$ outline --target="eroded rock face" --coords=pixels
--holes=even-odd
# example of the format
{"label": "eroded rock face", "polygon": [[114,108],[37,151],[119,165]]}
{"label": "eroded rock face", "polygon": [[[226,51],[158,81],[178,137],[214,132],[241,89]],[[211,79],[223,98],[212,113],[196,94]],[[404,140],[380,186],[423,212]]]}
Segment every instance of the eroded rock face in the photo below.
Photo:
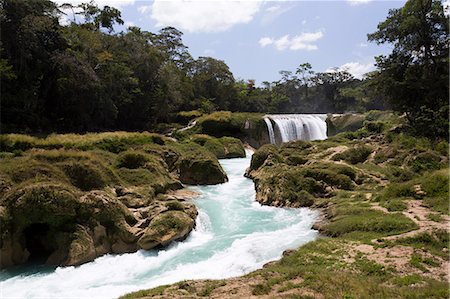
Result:
{"label": "eroded rock face", "polygon": [[186,201],[162,196],[157,200],[143,199],[129,191],[119,197],[111,192],[97,190],[83,193],[66,185],[55,183],[35,183],[9,192],[0,202],[1,230],[0,264],[2,268],[34,261],[55,265],[78,265],[92,260],[107,253],[118,253],[133,252],[139,249],[150,249],[156,246],[167,246],[170,242],[185,238],[194,227],[197,211],[194,205]]}

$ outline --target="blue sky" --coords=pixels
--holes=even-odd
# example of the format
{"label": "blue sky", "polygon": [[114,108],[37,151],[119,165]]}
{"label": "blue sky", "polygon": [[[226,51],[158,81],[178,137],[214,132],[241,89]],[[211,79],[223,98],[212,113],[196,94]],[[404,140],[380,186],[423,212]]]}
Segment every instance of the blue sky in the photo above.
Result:
{"label": "blue sky", "polygon": [[[247,79],[255,79],[258,86],[263,81],[274,81],[280,79],[279,70],[295,70],[298,65],[305,62],[311,63],[315,71],[326,71],[333,67],[344,68],[358,77],[373,69],[374,56],[391,52],[389,45],[379,45],[367,42],[367,34],[376,31],[377,24],[385,19],[390,9],[402,7],[405,1],[358,0],[326,1],[205,1],[160,0],[148,1],[125,0],[96,0],[98,6],[109,5],[119,8],[126,25],[136,25],[145,30],[155,32],[164,26],[173,26],[184,32],[183,40],[194,57],[209,56],[223,60],[227,63],[236,78]],[[116,28],[120,31],[125,28]]]}

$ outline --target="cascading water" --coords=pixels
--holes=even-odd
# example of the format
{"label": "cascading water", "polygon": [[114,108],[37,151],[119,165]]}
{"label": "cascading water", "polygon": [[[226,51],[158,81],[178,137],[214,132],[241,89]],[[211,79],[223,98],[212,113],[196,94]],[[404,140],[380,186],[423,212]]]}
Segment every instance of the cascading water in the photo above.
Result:
{"label": "cascading water", "polygon": [[262,206],[255,201],[255,191],[253,181],[242,176],[250,162],[251,153],[247,152],[247,158],[220,160],[230,180],[223,185],[189,187],[202,193],[194,202],[199,210],[196,228],[185,241],[173,243],[167,248],[161,250],[139,251],[135,253],[118,255],[106,255],[95,260],[77,267],[60,267],[56,268],[34,267],[12,269],[0,271],[0,298],[115,298],[126,293],[189,279],[219,279],[243,275],[262,267],[265,263],[280,258],[284,250],[297,247],[316,238],[317,231],[310,229],[318,213],[309,209],[293,209]]}
{"label": "cascading water", "polygon": [[[279,139],[282,143],[297,140],[323,140],[327,138],[327,126],[326,121],[327,115],[323,114],[282,114],[278,115],[267,115],[264,117],[268,130],[270,142],[275,145],[276,141],[276,133],[279,133]],[[274,129],[272,125],[272,120],[276,124]]]}
{"label": "cascading water", "polygon": [[264,122],[265,120],[268,130],[270,143],[273,144],[275,144],[275,136],[273,128],[271,121],[268,117],[264,117]]}

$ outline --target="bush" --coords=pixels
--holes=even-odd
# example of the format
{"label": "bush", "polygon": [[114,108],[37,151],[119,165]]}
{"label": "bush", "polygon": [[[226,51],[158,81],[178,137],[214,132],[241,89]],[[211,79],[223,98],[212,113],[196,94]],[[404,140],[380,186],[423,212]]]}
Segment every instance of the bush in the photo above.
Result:
{"label": "bush", "polygon": [[392,199],[383,203],[382,206],[383,206],[388,209],[388,211],[392,212],[403,211],[407,208],[405,204],[402,200],[398,199]]}
{"label": "bush", "polygon": [[323,181],[328,184],[336,187],[340,189],[348,190],[352,190],[354,188],[354,184],[352,180],[346,175],[338,173],[328,169],[309,169],[307,168],[301,171],[305,177],[311,177],[318,181]]}
{"label": "bush", "polygon": [[383,122],[373,121],[366,121],[364,124],[364,126],[368,132],[373,133],[378,133],[378,134],[383,132],[384,126],[385,126]]}
{"label": "bush", "polygon": [[410,180],[414,177],[414,173],[407,169],[404,169],[400,167],[394,166],[390,166],[388,169],[389,173],[389,177],[390,181],[395,182],[405,182]]}
{"label": "bush", "polygon": [[349,163],[354,164],[361,163],[367,160],[368,156],[372,153],[372,149],[370,147],[366,146],[360,146],[352,148],[351,148],[341,153],[336,154],[333,156],[333,160],[343,160]]}
{"label": "bush", "polygon": [[165,204],[168,210],[175,210],[184,211],[184,206],[177,200],[173,200],[166,203]]}
{"label": "bush", "polygon": [[88,162],[70,162],[62,166],[65,173],[69,178],[71,183],[76,187],[83,191],[90,191],[90,190],[103,188],[106,184],[105,180],[104,180],[100,171],[94,166]]}
{"label": "bush", "polygon": [[302,190],[295,194],[295,196],[289,201],[297,203],[302,207],[308,207],[314,204],[314,198],[311,194],[304,190]]}
{"label": "bush", "polygon": [[441,141],[436,145],[435,150],[440,154],[444,156],[448,156],[449,154],[449,143],[446,141]]}
{"label": "bush", "polygon": [[117,167],[122,168],[134,169],[143,167],[149,160],[147,156],[141,153],[137,152],[133,152],[129,151],[131,152],[127,152],[120,154],[117,160]]}
{"label": "bush", "polygon": [[440,168],[441,166],[440,160],[440,156],[433,152],[425,152],[417,155],[413,160],[408,163],[412,170],[416,172],[419,172],[427,170],[435,170]]}

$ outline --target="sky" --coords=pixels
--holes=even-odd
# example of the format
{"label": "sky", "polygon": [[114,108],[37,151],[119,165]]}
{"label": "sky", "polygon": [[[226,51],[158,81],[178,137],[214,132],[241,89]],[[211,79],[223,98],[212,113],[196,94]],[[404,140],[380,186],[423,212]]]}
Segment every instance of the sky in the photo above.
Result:
{"label": "sky", "polygon": [[[357,78],[361,78],[367,72],[374,70],[374,57],[380,55],[389,53],[392,49],[390,45],[380,45],[367,41],[367,34],[376,31],[379,23],[386,19],[389,9],[402,7],[406,1],[400,0],[391,1],[375,0],[303,1],[268,1],[258,0],[236,1],[201,1],[167,0],[140,1],[135,0],[96,0],[99,6],[109,5],[120,9],[125,25],[115,27],[116,31],[125,30],[127,26],[137,26],[147,31],[156,32],[164,26],[172,26],[184,32],[183,41],[194,58],[201,56],[209,56],[225,61],[237,79],[255,79],[258,86],[264,81],[272,82],[280,79],[279,70],[295,71],[301,63],[309,62],[315,72],[327,71],[335,67],[347,70]],[[74,5],[82,1],[75,0]]]}

